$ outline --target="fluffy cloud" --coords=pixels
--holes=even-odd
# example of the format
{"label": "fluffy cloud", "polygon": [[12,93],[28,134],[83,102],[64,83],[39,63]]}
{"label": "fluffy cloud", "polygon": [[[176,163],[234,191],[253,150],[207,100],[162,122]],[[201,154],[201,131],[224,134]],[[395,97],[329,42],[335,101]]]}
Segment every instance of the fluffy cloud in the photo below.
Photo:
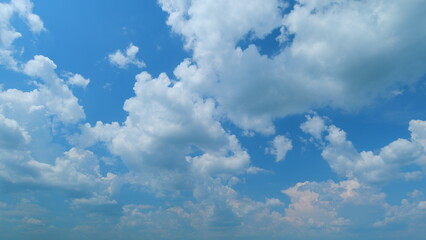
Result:
{"label": "fluffy cloud", "polygon": [[278,162],[284,160],[287,153],[289,151],[293,148],[292,141],[284,136],[281,136],[279,135],[275,137],[271,143],[272,147],[270,148],[265,148],[266,152],[272,155],[275,155],[276,162]]}
{"label": "fluffy cloud", "polygon": [[67,83],[71,85],[80,86],[84,88],[90,83],[90,79],[87,79],[82,76],[83,75],[77,74],[69,74],[69,76],[67,82]]}
{"label": "fluffy cloud", "polygon": [[[39,54],[24,64],[15,60],[13,42],[21,36],[9,23],[15,13],[26,22],[32,32],[37,33],[44,29],[42,20],[31,12],[32,4],[29,0],[13,0],[10,4],[0,3],[0,64],[24,73],[34,80],[34,89],[26,92],[15,89],[0,90],[0,189],[58,189],[72,194],[71,209],[85,212],[97,217],[101,214],[120,217],[119,230],[133,228],[143,231],[147,239],[158,234],[170,239],[175,232],[187,230],[190,237],[196,228],[201,239],[205,231],[220,239],[225,232],[230,239],[265,235],[282,237],[284,232],[314,229],[334,231],[367,225],[384,226],[397,222],[423,220],[426,203],[422,198],[403,200],[400,206],[384,204],[384,194],[370,186],[397,178],[408,180],[421,178],[426,168],[426,123],[417,119],[410,122],[411,139],[398,139],[377,151],[358,151],[347,138],[345,132],[316,115],[308,116],[301,129],[312,136],[311,140],[321,142],[322,155],[333,171],[348,180],[337,182],[303,182],[281,191],[289,197],[288,205],[277,198],[267,198],[263,201],[256,201],[240,195],[232,186],[244,181],[232,175],[265,171],[250,165],[250,157],[236,136],[222,126],[228,119],[247,132],[274,133],[274,119],[318,107],[329,106],[348,109],[358,108],[385,94],[387,90],[412,83],[424,74],[425,65],[423,40],[426,34],[410,25],[425,23],[425,4],[420,1],[403,2],[378,0],[368,1],[311,1],[299,0],[289,14],[283,15],[286,5],[277,0],[230,1],[224,0],[159,0],[161,7],[169,14],[168,23],[175,32],[183,36],[186,48],[194,55],[181,63],[174,71],[177,81],[162,73],[155,79],[146,72],[137,75],[134,90],[135,96],[125,101],[124,110],[129,114],[124,122],[85,124],[80,126],[81,133],[69,138],[69,145],[55,138],[69,134],[66,128],[84,119],[85,113],[67,84],[85,87],[91,81],[78,74],[69,74],[66,81],[57,75],[55,62]],[[178,199],[172,199],[163,206],[154,206],[130,204],[122,206],[113,196],[123,181],[136,189],[163,196],[161,191],[172,191]],[[101,174],[99,160],[94,153],[86,149],[100,142],[104,143],[110,152],[121,159],[129,171],[121,176],[110,173]],[[260,46],[250,45],[244,49],[238,46],[240,41],[261,40],[281,27],[281,45],[274,56],[261,55]],[[124,68],[132,64],[140,68],[146,65],[136,57],[140,49],[132,44],[125,50],[118,50],[108,56],[111,64]],[[267,151],[281,161],[293,147],[292,140],[278,134]],[[44,219],[29,215],[21,216],[21,221],[31,225],[44,224]],[[191,197],[182,197],[181,190],[193,193]],[[9,203],[0,203],[0,208],[9,207]],[[418,170],[406,170],[407,165]]]}
{"label": "fluffy cloud", "polygon": [[186,188],[194,184],[189,175],[201,173],[211,175],[242,172],[247,168],[250,162],[248,154],[242,149],[235,136],[228,134],[217,120],[219,116],[215,106],[215,102],[211,99],[204,99],[184,88],[180,82],[173,82],[163,73],[157,78],[152,78],[148,73],[144,72],[136,76],[136,82],[134,88],[135,96],[125,101],[124,108],[128,113],[126,121],[121,125],[117,123],[107,124],[99,122],[93,127],[87,124],[82,127],[82,134],[74,139],[75,143],[84,146],[89,146],[99,141],[105,142],[109,150],[115,155],[120,156],[132,172],[136,174],[141,184],[160,189]]}
{"label": "fluffy cloud", "polygon": [[[322,182],[308,182],[298,183],[294,186],[288,189],[281,191],[290,197],[291,203],[286,209],[284,219],[289,222],[297,226],[312,228],[327,229],[331,231],[339,231],[343,228],[357,225],[365,227],[374,223],[374,218],[378,219],[383,215],[384,211],[381,206],[383,205],[385,195],[374,190],[354,180],[349,180],[336,183],[332,181]],[[371,216],[371,211],[368,213],[361,213],[356,209],[361,209],[366,207],[382,209],[382,213],[375,216]],[[368,219],[367,222],[352,222],[359,218]]]}
{"label": "fluffy cloud", "polygon": [[44,29],[44,25],[39,16],[32,13],[32,9],[33,5],[29,0],[13,0],[9,3],[0,3],[0,65],[4,65],[8,68],[15,70],[19,70],[19,62],[15,60],[13,56],[15,52],[13,45],[12,45],[14,41],[22,36],[22,34],[16,31],[11,24],[11,20],[14,14],[18,13],[21,19],[25,20],[30,29],[34,33],[38,33]]}
{"label": "fluffy cloud", "polygon": [[301,128],[303,132],[311,134],[311,135],[317,139],[321,139],[321,137],[322,133],[326,130],[326,126],[323,118],[320,117],[316,115],[312,116],[308,115],[306,116],[307,120],[299,127]]}
{"label": "fluffy cloud", "polygon": [[282,232],[284,228],[287,230],[286,222],[282,219],[282,215],[275,211],[276,208],[282,208],[283,204],[279,199],[265,199],[265,201],[255,201],[241,196],[233,189],[229,186],[225,185],[218,179],[214,180],[206,178],[204,183],[199,185],[195,190],[194,196],[197,201],[187,201],[183,204],[177,206],[171,205],[164,208],[147,205],[125,205],[123,208],[123,215],[120,220],[119,226],[123,229],[143,229],[143,234],[153,234],[160,235],[164,238],[171,238],[170,233],[174,233],[173,237],[186,238],[197,237],[201,238],[207,234],[215,238],[226,239],[244,239],[255,236],[261,237],[270,236]]}
{"label": "fluffy cloud", "polygon": [[0,156],[2,156],[0,178],[3,190],[8,190],[9,186],[14,188],[14,190],[21,189],[34,189],[53,188],[65,190],[86,195],[90,195],[93,190],[106,192],[108,186],[112,179],[100,177],[98,161],[92,153],[88,151],[73,148],[56,159],[54,164],[43,163],[32,158],[31,153],[24,148],[10,148],[0,150]]}
{"label": "fluffy cloud", "polygon": [[55,72],[56,66],[52,60],[44,56],[36,55],[34,58],[26,63],[23,70],[27,75],[41,79],[46,84],[39,84],[39,89],[31,92],[38,99],[39,105],[44,105],[50,115],[56,116],[58,120],[64,123],[75,123],[84,118],[85,116],[83,109],[79,104],[77,99],[66,85],[63,80],[59,78]]}
{"label": "fluffy cloud", "polygon": [[[27,131],[22,126],[28,127],[24,121],[20,126],[17,121],[7,118],[0,114],[0,191],[3,192],[26,190],[56,189],[67,192],[76,196],[89,196],[94,192],[104,196],[108,196],[114,193],[117,180],[113,174],[109,173],[104,177],[100,174],[98,158],[91,152],[86,150],[76,148],[72,148],[68,151],[63,153],[51,163],[49,158],[44,158],[32,149],[42,147],[43,152],[47,147],[52,151],[48,154],[56,155],[57,151],[50,138],[44,139],[43,134],[46,134],[46,126],[40,125],[40,130],[35,130],[31,128]],[[37,117],[39,115],[31,115]]]}
{"label": "fluffy cloud", "polygon": [[[328,106],[350,109],[356,109],[369,103],[377,97],[386,95],[387,90],[412,83],[424,75],[426,63],[423,56],[426,50],[422,42],[425,36],[424,32],[414,30],[411,26],[415,23],[424,23],[426,19],[422,13],[426,6],[422,1],[405,2],[376,0],[370,1],[298,1],[293,10],[282,18],[280,13],[284,6],[278,1],[213,1],[177,1],[163,0],[159,3],[169,15],[168,23],[176,33],[180,34],[186,39],[186,47],[194,52],[191,60],[186,60],[176,69],[175,74],[187,86],[208,95],[214,95],[223,110],[232,121],[242,128],[251,129],[267,134],[274,133],[273,119],[292,114],[301,113],[309,109]],[[250,44],[246,50],[237,47],[239,41],[245,39],[261,39],[279,27],[286,36],[281,37],[288,40],[274,57],[270,58],[260,54],[256,46]]]}
{"label": "fluffy cloud", "polygon": [[2,115],[0,113],[0,148],[4,149],[11,148],[17,148],[22,145],[28,143],[31,139],[31,138],[25,130],[20,127],[18,123],[14,120],[6,118]]}
{"label": "fluffy cloud", "polygon": [[[342,130],[333,125],[322,127],[323,132],[309,131],[308,126],[313,125],[313,121],[320,123],[319,116],[311,117],[307,116],[307,121],[301,125],[302,130],[306,131],[322,141],[322,136],[324,132],[326,133],[322,156],[329,164],[332,169],[339,175],[371,184],[384,183],[396,178],[408,180],[412,180],[420,178],[424,175],[426,154],[426,149],[424,143],[424,134],[426,125],[424,121],[416,120],[410,121],[411,139],[398,139],[380,149],[378,155],[371,151],[364,151],[358,152],[351,142],[346,137],[346,133]],[[404,171],[403,166],[417,166],[419,170]]]}
{"label": "fluffy cloud", "polygon": [[43,22],[38,15],[33,14],[32,11],[33,4],[28,0],[13,0],[9,3],[0,3],[0,65],[4,65],[8,68],[15,70],[19,70],[19,62],[13,57],[15,50],[13,46],[13,42],[18,38],[19,38],[23,35],[16,31],[11,24],[11,20],[15,13],[17,13],[21,19],[25,21],[30,29],[34,33],[38,33],[45,29],[44,28]]}
{"label": "fluffy cloud", "polygon": [[139,68],[141,68],[145,67],[145,63],[143,61],[139,60],[136,58],[136,54],[139,52],[139,48],[136,46],[132,44],[130,44],[126,50],[125,52],[118,50],[114,53],[109,55],[108,56],[110,63],[119,67],[120,68],[126,68],[127,66],[131,64],[135,65]]}
{"label": "fluffy cloud", "polygon": [[[61,189],[66,191],[89,195],[91,190],[104,191],[108,193],[110,178],[103,178],[99,173],[98,161],[92,152],[70,147],[68,152],[64,152],[64,147],[57,143],[58,131],[67,131],[62,127],[67,127],[84,119],[85,114],[77,99],[65,83],[56,73],[56,65],[51,59],[37,54],[34,58],[25,63],[21,63],[14,59],[16,66],[15,70],[32,78],[31,86],[34,90],[24,91],[16,89],[0,89],[0,133],[2,141],[0,141],[0,177],[1,191],[18,191],[22,189]],[[9,4],[2,3],[1,11],[11,11],[9,14],[18,13],[21,18],[25,18],[32,31],[38,33],[44,29],[43,24],[39,17],[31,13],[32,3],[28,1],[13,1]],[[14,31],[9,22],[12,15],[2,15],[0,26],[0,31],[9,30],[9,34]],[[10,35],[3,35],[1,48],[12,51],[13,38],[6,39]]]}
{"label": "fluffy cloud", "polygon": [[32,32],[37,33],[42,32],[40,31],[44,30],[44,25],[42,21],[38,15],[32,13],[33,3],[29,0],[11,0],[11,4],[15,10],[21,17],[21,18],[25,19],[27,24]]}
{"label": "fluffy cloud", "polygon": [[393,224],[409,224],[410,227],[420,229],[424,228],[425,224],[424,225],[426,210],[426,201],[424,201],[423,193],[417,190],[416,190],[408,194],[408,197],[401,200],[400,205],[395,205],[385,204],[384,206],[386,209],[386,215],[383,220],[376,221],[374,225],[377,227],[384,227]]}

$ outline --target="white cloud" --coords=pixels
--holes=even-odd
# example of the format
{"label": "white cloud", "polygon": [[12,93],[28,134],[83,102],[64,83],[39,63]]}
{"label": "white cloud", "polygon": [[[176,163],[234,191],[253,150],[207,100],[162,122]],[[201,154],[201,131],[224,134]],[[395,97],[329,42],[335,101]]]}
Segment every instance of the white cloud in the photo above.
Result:
{"label": "white cloud", "polygon": [[38,100],[39,104],[44,106],[48,109],[48,114],[56,116],[62,123],[75,123],[84,118],[85,116],[83,109],[79,104],[77,99],[66,85],[63,80],[59,78],[55,72],[56,66],[52,60],[44,56],[36,55],[33,59],[27,62],[24,66],[24,73],[32,77],[40,78],[46,85],[39,84],[39,89],[32,92]]}
{"label": "white cloud", "polygon": [[81,198],[73,199],[71,203],[71,208],[78,210],[82,210],[88,213],[102,215],[109,215],[116,216],[121,214],[121,207],[116,201],[105,195],[101,195],[95,191],[90,198]]}
{"label": "white cloud", "polygon": [[411,136],[414,141],[419,142],[426,150],[426,121],[418,120],[411,120],[409,124],[409,131],[411,132]]}
{"label": "white cloud", "polygon": [[[403,201],[399,207],[384,205],[384,195],[366,184],[385,182],[397,178],[411,180],[421,178],[426,167],[426,122],[417,120],[410,121],[411,139],[398,139],[376,152],[368,151],[358,152],[342,130],[332,125],[327,127],[323,118],[310,115],[300,129],[325,144],[322,155],[335,172],[350,180],[338,182],[303,182],[283,191],[291,200],[283,212],[284,204],[279,198],[266,198],[262,203],[240,195],[231,186],[239,181],[234,174],[266,171],[250,165],[250,156],[235,136],[221,125],[224,115],[241,127],[248,136],[254,135],[253,130],[266,134],[274,134],[273,119],[317,107],[329,106],[351,109],[359,107],[384,93],[396,83],[413,82],[424,73],[423,46],[424,33],[408,28],[414,20],[424,24],[423,3],[374,0],[370,1],[348,1],[333,5],[331,1],[301,1],[289,15],[281,17],[281,1],[269,0],[238,1],[234,0],[160,0],[163,9],[169,13],[168,24],[186,40],[186,48],[195,55],[180,64],[174,72],[179,81],[174,81],[164,74],[154,78],[145,72],[136,76],[135,95],[124,103],[124,110],[129,114],[124,122],[85,124],[81,126],[81,134],[70,139],[72,147],[65,152],[52,141],[58,125],[79,123],[84,117],[84,112],[77,99],[66,84],[86,87],[90,80],[78,74],[69,75],[66,81],[57,76],[55,62],[39,54],[23,65],[14,59],[13,41],[22,36],[8,23],[15,12],[28,23],[31,31],[38,33],[44,29],[42,20],[31,12],[32,4],[29,0],[13,0],[10,4],[0,3],[0,63],[36,79],[34,90],[26,92],[15,89],[0,90],[0,184],[9,184],[15,188],[51,188],[80,193],[79,197],[71,200],[72,209],[93,214],[121,214],[119,228],[134,227],[143,232],[160,233],[167,229],[169,235],[175,230],[196,228],[201,232],[233,229],[241,236],[248,233],[281,236],[283,231],[292,231],[288,224],[300,225],[295,232],[306,227],[336,231],[355,223],[357,217],[369,214],[358,209],[361,205],[387,210],[387,216],[377,224],[384,225],[406,219],[414,220],[423,214],[426,204],[422,199]],[[161,195],[163,190],[192,191],[194,198],[180,206],[167,202],[167,208],[133,204],[122,207],[113,197],[121,183],[125,183]],[[243,50],[236,46],[244,38],[261,39],[280,26],[284,30],[281,39],[292,39],[285,34],[295,34],[293,42],[274,57],[263,56],[254,44]],[[110,173],[101,176],[99,161],[93,152],[83,149],[103,141],[112,154],[120,157],[131,172],[121,176]],[[136,58],[139,48],[131,43],[125,51],[119,50],[108,56],[110,63],[122,68],[132,64],[142,69],[146,64]],[[292,141],[284,136],[276,136],[267,151],[281,161],[292,148]],[[41,220],[28,215],[22,220],[31,224],[42,224]],[[405,172],[404,166],[418,166],[419,170]],[[53,157],[41,157],[46,148]],[[368,216],[371,223],[376,216]]]}
{"label": "white cloud", "polygon": [[326,130],[326,126],[324,122],[324,119],[316,115],[312,116],[308,115],[306,116],[307,120],[299,127],[301,128],[303,132],[311,134],[311,135],[317,139],[321,139],[321,137],[322,133]]}
{"label": "white cloud", "polygon": [[[322,182],[308,182],[298,183],[292,187],[282,191],[282,192],[290,197],[291,202],[285,210],[285,214],[284,219],[289,222],[297,226],[311,228],[326,229],[330,231],[339,231],[350,225],[354,226],[359,224],[364,227],[369,224],[372,224],[375,218],[381,217],[381,215],[373,216],[369,213],[361,213],[358,209],[368,206],[374,208],[380,208],[384,201],[385,195],[374,190],[353,180],[349,180],[336,183],[332,181]],[[367,216],[368,221],[359,223],[352,222]],[[342,216],[344,213],[345,217]]]}
{"label": "white cloud", "polygon": [[16,148],[1,149],[0,154],[3,160],[1,164],[0,179],[19,188],[24,189],[34,187],[44,187],[55,188],[72,191],[81,192],[88,194],[95,189],[101,192],[103,187],[106,191],[111,179],[100,178],[99,170],[98,162],[93,153],[88,151],[73,148],[56,159],[54,164],[43,163],[32,158],[30,152],[24,148],[22,149]]}
{"label": "white cloud", "polygon": [[90,83],[90,79],[87,79],[82,76],[83,75],[77,74],[70,74],[68,78],[67,83],[71,85],[82,86],[80,87],[86,88],[86,86]]}
{"label": "white cloud", "polygon": [[[397,85],[404,86],[418,80],[425,72],[426,62],[423,57],[423,53],[426,49],[421,43],[426,33],[415,30],[410,26],[426,22],[423,12],[426,6],[423,2],[417,1],[408,2],[375,0],[371,1],[346,1],[335,4],[331,1],[324,2],[314,1],[299,1],[292,12],[282,18],[280,14],[280,2],[275,0],[261,1],[181,1],[163,0],[159,3],[169,15],[168,23],[174,31],[184,37],[187,48],[193,51],[192,58],[181,63],[175,71],[176,76],[181,80],[183,85],[207,95],[213,95],[226,115],[241,128],[248,130],[252,129],[265,134],[274,134],[273,120],[290,114],[301,113],[309,109],[329,106],[352,110],[359,108],[397,88]],[[294,34],[292,42],[284,45],[288,47],[280,49],[275,57],[269,58],[260,54],[256,46],[252,45],[243,50],[236,47],[239,41],[247,37],[260,39],[278,27],[284,28],[288,34]]]}
{"label": "white cloud", "polygon": [[[236,137],[233,135],[228,137],[229,139],[229,146],[224,147],[224,151],[209,153],[202,154],[201,156],[191,157],[187,156],[186,159],[192,166],[195,171],[201,173],[209,174],[210,175],[228,173],[241,173],[249,165],[250,161],[250,156],[246,151],[242,149]],[[231,151],[233,153],[230,157],[229,154],[223,154],[227,151]]]}
{"label": "white cloud", "polygon": [[107,55],[111,64],[118,66],[120,68],[125,68],[129,65],[131,64],[135,65],[139,68],[142,68],[146,66],[144,62],[136,58],[136,54],[139,52],[139,48],[131,43],[128,47],[125,52],[118,50],[115,53]]}
{"label": "white cloud", "polygon": [[279,135],[275,137],[271,143],[272,147],[271,148],[267,148],[265,149],[267,153],[268,153],[275,156],[276,163],[277,162],[284,160],[287,153],[289,151],[293,149],[292,141],[284,136]]}
{"label": "white cloud", "polygon": [[33,3],[29,0],[11,0],[11,4],[17,13],[18,12],[21,17],[26,20],[26,21],[32,32],[37,33],[42,32],[40,31],[44,30],[44,25],[42,21],[39,16],[32,13]]}
{"label": "white cloud", "polygon": [[27,223],[28,224],[42,224],[42,221],[38,219],[29,217],[30,216],[26,216],[23,220],[23,222]]}
{"label": "white cloud", "polygon": [[15,50],[13,44],[14,41],[22,36],[22,34],[16,31],[11,24],[11,20],[15,13],[18,13],[21,19],[25,20],[30,29],[34,33],[38,33],[45,29],[42,21],[39,16],[32,13],[32,8],[33,4],[28,0],[13,0],[9,3],[0,3],[0,65],[3,65],[10,69],[14,70],[19,71],[19,62],[14,58]]}
{"label": "white cloud", "polygon": [[426,219],[426,202],[422,200],[422,193],[418,191],[415,191],[407,195],[412,195],[408,198],[401,199],[400,205],[393,205],[385,204],[386,212],[386,216],[381,220],[375,222],[374,226],[379,227],[383,227],[392,224],[396,226],[395,224],[402,225],[408,224],[412,228],[422,228],[425,226],[424,222]]}
{"label": "white cloud", "polygon": [[213,99],[204,99],[184,88],[181,83],[172,81],[163,73],[157,78],[152,78],[148,73],[144,72],[137,75],[134,90],[136,96],[125,101],[124,108],[128,113],[126,121],[122,124],[115,123],[107,124],[99,122],[93,127],[87,124],[82,127],[82,134],[74,138],[73,142],[82,146],[89,146],[99,141],[105,142],[108,148],[113,154],[121,157],[139,183],[157,190],[166,189],[178,189],[191,187],[194,183],[193,176],[201,173],[211,175],[244,172],[250,163],[249,156],[246,151],[242,149],[236,137],[225,132],[218,120],[219,116]]}
{"label": "white cloud", "polygon": [[283,203],[278,199],[276,198],[266,198],[266,200],[265,204],[269,206],[280,206],[285,204]]}
{"label": "white cloud", "polygon": [[[347,140],[346,133],[342,130],[333,125],[322,128],[326,134],[325,139],[326,141],[322,152],[322,156],[329,164],[332,170],[341,176],[347,177],[351,179],[357,179],[363,182],[372,184],[388,182],[393,179],[401,178],[407,180],[413,180],[421,178],[424,174],[425,167],[426,151],[422,136],[426,126],[423,121],[416,120],[410,122],[411,139],[398,139],[380,149],[378,155],[371,151],[364,151],[358,152],[351,142]],[[404,171],[403,166],[417,166],[420,170]],[[313,118],[308,116],[307,122],[301,125],[306,126],[310,124]],[[322,134],[314,131],[307,131],[316,137]]]}
{"label": "white cloud", "polygon": [[4,149],[11,148],[18,148],[30,142],[31,138],[27,132],[19,126],[19,124],[14,120],[6,118],[1,114],[0,115],[0,148]]}
{"label": "white cloud", "polygon": [[33,59],[28,61],[25,65],[23,69],[23,72],[28,75],[33,77],[37,77],[40,78],[47,83],[49,83],[57,78],[55,71],[57,67],[57,66],[52,60],[47,57],[40,55],[36,55]]}
{"label": "white cloud", "polygon": [[264,173],[268,173],[270,171],[257,167],[253,166],[249,166],[251,167],[247,168],[247,173],[252,174]]}

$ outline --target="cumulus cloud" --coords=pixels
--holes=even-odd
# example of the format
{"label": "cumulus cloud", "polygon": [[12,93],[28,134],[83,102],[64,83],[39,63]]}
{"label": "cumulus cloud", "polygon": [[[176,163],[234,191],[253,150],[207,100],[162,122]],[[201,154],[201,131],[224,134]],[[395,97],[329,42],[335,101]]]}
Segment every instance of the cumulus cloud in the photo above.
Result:
{"label": "cumulus cloud", "polygon": [[2,157],[0,176],[3,186],[13,185],[18,189],[28,189],[33,188],[37,189],[48,188],[55,188],[73,192],[77,192],[88,195],[95,189],[98,191],[105,191],[111,180],[100,176],[98,161],[92,152],[73,148],[68,151],[63,153],[63,156],[57,158],[53,164],[45,163],[36,160],[32,157],[30,152],[25,149],[11,148],[0,150],[0,154]]}
{"label": "cumulus cloud", "polygon": [[412,227],[417,228],[422,228],[425,226],[424,221],[426,220],[425,216],[426,212],[426,202],[423,197],[423,193],[417,190],[416,190],[408,194],[407,198],[402,199],[399,205],[395,205],[385,204],[386,212],[386,216],[381,220],[375,222],[374,226],[379,227],[384,227],[393,224],[397,224],[399,225],[404,224],[408,224]]}
{"label": "cumulus cloud", "polygon": [[41,104],[45,105],[50,114],[56,116],[61,122],[68,123],[75,123],[85,117],[85,115],[82,106],[79,105],[78,100],[71,91],[65,84],[63,80],[58,77],[55,71],[57,67],[51,59],[41,55],[36,55],[34,58],[26,63],[23,70],[25,74],[41,79],[46,84],[39,84],[39,90],[31,92],[40,99]]}
{"label": "cumulus cloud", "polygon": [[[384,201],[385,194],[379,192],[354,180],[349,180],[336,183],[332,181],[322,182],[306,182],[298,183],[294,186],[282,191],[282,192],[290,197],[291,201],[290,205],[285,210],[285,214],[284,219],[290,223],[299,226],[304,226],[310,228],[328,229],[330,231],[339,231],[350,225],[354,226],[359,225],[365,226],[369,224],[373,224],[374,219],[378,219],[383,215],[384,211],[382,208],[382,213],[375,216],[371,216],[371,212],[363,214],[355,209],[367,207],[376,208],[380,209]],[[367,219],[368,222],[352,222],[360,218]]]}
{"label": "cumulus cloud", "polygon": [[267,153],[268,153],[275,156],[276,163],[277,162],[284,160],[287,153],[289,151],[293,149],[292,141],[284,136],[279,135],[275,137],[271,143],[272,147],[268,148],[265,149]]}
{"label": "cumulus cloud", "polygon": [[303,132],[311,134],[311,135],[317,139],[321,139],[321,134],[326,130],[326,126],[323,118],[320,117],[316,115],[312,116],[308,115],[306,117],[307,119],[300,127]]}
{"label": "cumulus cloud", "polygon": [[76,136],[73,141],[82,146],[89,146],[99,141],[104,142],[113,154],[121,157],[130,170],[140,178],[137,182],[159,189],[187,188],[192,185],[191,175],[201,173],[211,175],[242,172],[248,167],[250,162],[248,154],[240,145],[236,137],[227,133],[220,124],[215,103],[212,99],[204,99],[183,87],[181,83],[170,80],[166,74],[160,74],[158,78],[154,78],[146,72],[136,75],[136,82],[134,86],[135,96],[125,101],[124,108],[128,113],[126,121],[122,124],[116,123],[106,124],[99,122],[93,127],[87,124],[82,126],[80,136]]}
{"label": "cumulus cloud", "polygon": [[[282,208],[283,204],[279,199],[273,198],[266,198],[265,201],[255,201],[239,195],[236,191],[229,186],[223,185],[219,179],[213,180],[207,177],[204,182],[196,188],[194,194],[196,201],[188,201],[183,204],[176,206],[172,204],[164,208],[146,205],[127,205],[123,206],[123,216],[121,217],[119,227],[125,229],[143,229],[144,234],[164,234],[164,238],[170,238],[170,233],[174,232],[174,237],[187,238],[197,237],[201,238],[207,234],[216,238],[226,239],[250,237],[262,237],[282,234],[283,231],[288,230],[286,223],[282,218],[280,213],[274,210]],[[226,231],[226,236],[222,235]]]}
{"label": "cumulus cloud", "polygon": [[[84,120],[85,114],[68,85],[86,87],[90,81],[79,74],[69,74],[63,79],[57,75],[57,65],[47,57],[39,55],[24,63],[15,60],[13,42],[21,36],[9,23],[15,13],[25,21],[34,34],[45,30],[41,18],[32,13],[32,3],[28,0],[12,0],[9,4],[0,2],[0,64],[25,74],[34,80],[34,90],[0,89],[0,183],[4,191],[9,185],[16,189],[57,189],[78,195],[70,200],[72,210],[98,215],[120,216],[119,229],[133,228],[152,233],[149,237],[168,230],[168,239],[173,231],[198,229],[202,239],[204,232],[229,232],[237,236],[282,235],[283,231],[297,231],[301,229],[325,229],[333,232],[353,226],[374,225],[378,227],[401,221],[414,221],[423,217],[426,203],[422,198],[405,199],[398,207],[384,204],[385,195],[372,186],[395,179],[415,180],[423,177],[426,166],[426,122],[419,120],[410,121],[411,139],[398,139],[376,151],[358,151],[348,139],[345,132],[316,115],[309,115],[300,128],[321,144],[322,155],[333,171],[347,180],[336,182],[303,182],[281,191],[289,197],[289,203],[273,198],[257,201],[240,195],[232,186],[244,182],[233,175],[267,171],[250,165],[250,156],[237,137],[221,124],[229,119],[251,137],[254,131],[270,135],[275,133],[274,120],[292,114],[305,112],[310,109],[330,106],[345,109],[359,108],[397,88],[414,82],[425,73],[425,33],[411,26],[426,23],[424,12],[426,5],[420,1],[401,2],[396,0],[348,1],[297,1],[292,11],[284,15],[286,5],[277,0],[230,1],[226,0],[158,0],[161,7],[169,14],[167,22],[174,32],[182,36],[191,57],[182,61],[174,70],[175,80],[163,73],[156,78],[145,72],[137,74],[133,96],[124,102],[127,119],[123,122],[81,124],[80,132],[69,138],[69,147],[53,141],[59,126],[69,126]],[[162,191],[171,191],[180,197],[180,191],[189,191],[193,194],[181,204],[167,202],[166,207],[131,204],[122,206],[113,196],[122,182],[162,197]],[[118,156],[129,170],[126,174],[101,173],[99,158],[87,148],[102,142],[114,156]],[[110,64],[123,68],[133,65],[142,69],[146,64],[137,58],[139,48],[131,43],[127,48],[108,55]],[[239,41],[261,40],[281,28],[280,47],[273,56],[262,55],[258,46],[251,44],[246,48],[239,47]],[[293,147],[292,140],[277,134],[265,152],[274,155],[277,162],[282,161]],[[20,219],[29,224],[44,224],[42,220],[28,215]],[[60,134],[68,134],[64,128]],[[0,207],[9,206],[0,202]]]}
{"label": "cumulus cloud", "polygon": [[[408,2],[375,0],[371,1],[298,1],[291,12],[281,17],[281,2],[276,0],[260,1],[183,1],[160,0],[161,7],[169,14],[167,23],[172,27],[173,31],[184,36],[186,47],[193,52],[192,58],[184,61],[176,68],[175,75],[188,87],[215,97],[228,117],[241,128],[254,130],[266,134],[274,134],[273,120],[291,114],[304,112],[309,109],[330,106],[346,109],[357,109],[386,94],[392,89],[410,84],[423,77],[426,64],[424,57],[425,47],[421,43],[425,36],[425,32],[413,30],[412,23],[424,23],[426,19],[422,13],[426,5],[419,1]],[[288,40],[273,58],[260,54],[255,45],[250,45],[244,50],[237,46],[239,41],[246,38],[261,39],[277,28],[282,28],[284,33],[292,37],[281,36]]]}
{"label": "cumulus cloud", "polygon": [[33,3],[29,0],[11,0],[11,4],[15,10],[22,18],[26,20],[26,22],[30,28],[31,32],[38,33],[44,30],[44,25],[42,21],[38,15],[32,13]]}
{"label": "cumulus cloud", "polygon": [[111,64],[114,65],[118,66],[120,68],[125,68],[129,65],[134,65],[138,67],[138,68],[142,68],[146,66],[144,62],[136,58],[136,54],[139,52],[139,48],[131,43],[125,51],[117,50],[117,51],[113,53],[108,55],[108,58]]}
{"label": "cumulus cloud", "polygon": [[21,33],[17,32],[11,24],[11,20],[15,13],[17,13],[21,19],[25,20],[30,29],[34,33],[38,33],[45,29],[42,21],[39,16],[32,13],[32,9],[33,5],[29,0],[13,0],[9,3],[0,3],[0,65],[3,65],[8,68],[18,71],[19,69],[19,63],[14,57],[15,50],[13,46],[13,42],[18,38],[19,38],[23,35]]}
{"label": "cumulus cloud", "polygon": [[0,148],[4,149],[11,148],[19,148],[20,146],[30,142],[31,138],[27,132],[19,126],[19,125],[15,120],[6,118],[1,114],[0,115]]}
{"label": "cumulus cloud", "polygon": [[[341,176],[347,177],[351,179],[357,179],[362,182],[371,184],[384,183],[394,179],[414,180],[420,178],[424,175],[425,166],[426,150],[424,143],[424,136],[425,126],[424,121],[414,120],[410,122],[411,139],[402,139],[400,138],[381,148],[377,155],[372,151],[364,151],[358,152],[351,141],[347,140],[346,132],[333,125],[327,126],[322,128],[326,134],[325,138],[326,142],[322,150],[322,156],[329,164],[332,170]],[[301,125],[302,129],[306,130],[308,125],[311,125],[314,118],[319,118],[318,116],[312,117],[307,116],[307,121]],[[418,170],[410,170],[412,171],[403,170],[404,166],[414,166],[418,166]],[[315,136],[320,136],[324,133],[320,133],[313,131],[306,131]]]}
{"label": "cumulus cloud", "polygon": [[[0,145],[0,182],[2,191],[17,191],[31,189],[59,189],[70,192],[77,192],[89,195],[92,190],[109,192],[111,179],[102,177],[99,173],[98,161],[92,152],[70,147],[68,151],[64,152],[65,147],[58,144],[54,140],[57,136],[57,130],[64,126],[69,126],[85,118],[85,114],[77,99],[65,83],[56,73],[56,64],[50,59],[41,55],[36,55],[33,59],[21,64],[18,71],[32,78],[33,90],[23,91],[14,88],[0,90],[0,132],[1,138]],[[13,7],[23,16],[29,14],[32,6],[29,1],[12,1]],[[40,23],[33,15],[29,15],[29,22],[36,33],[42,30]]]}
{"label": "cumulus cloud", "polygon": [[68,77],[67,84],[72,85],[79,86],[85,88],[90,83],[90,79],[87,79],[82,76],[83,75],[77,74],[69,74]]}

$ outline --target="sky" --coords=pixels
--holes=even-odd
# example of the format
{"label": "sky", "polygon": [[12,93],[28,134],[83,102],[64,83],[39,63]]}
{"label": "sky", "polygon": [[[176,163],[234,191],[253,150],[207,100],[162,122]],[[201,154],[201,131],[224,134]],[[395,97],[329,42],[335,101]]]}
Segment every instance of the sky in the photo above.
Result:
{"label": "sky", "polygon": [[129,240],[150,239],[278,239],[282,240],[339,239],[398,239],[421,240],[426,234],[426,55],[426,1],[422,0],[168,0],[82,1],[0,0],[0,239],[20,240],[81,239]]}

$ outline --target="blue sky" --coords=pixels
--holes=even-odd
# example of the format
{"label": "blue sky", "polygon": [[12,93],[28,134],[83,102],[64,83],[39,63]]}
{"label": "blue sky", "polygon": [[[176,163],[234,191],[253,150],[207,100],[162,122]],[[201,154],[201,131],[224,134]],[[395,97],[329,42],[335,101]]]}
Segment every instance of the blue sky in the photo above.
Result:
{"label": "blue sky", "polygon": [[342,0],[311,1],[259,0],[246,1],[234,0],[71,1],[1,0],[0,5],[0,239],[312,239],[421,239],[426,233],[426,129],[425,92],[426,56],[425,1],[372,0],[368,1]]}

